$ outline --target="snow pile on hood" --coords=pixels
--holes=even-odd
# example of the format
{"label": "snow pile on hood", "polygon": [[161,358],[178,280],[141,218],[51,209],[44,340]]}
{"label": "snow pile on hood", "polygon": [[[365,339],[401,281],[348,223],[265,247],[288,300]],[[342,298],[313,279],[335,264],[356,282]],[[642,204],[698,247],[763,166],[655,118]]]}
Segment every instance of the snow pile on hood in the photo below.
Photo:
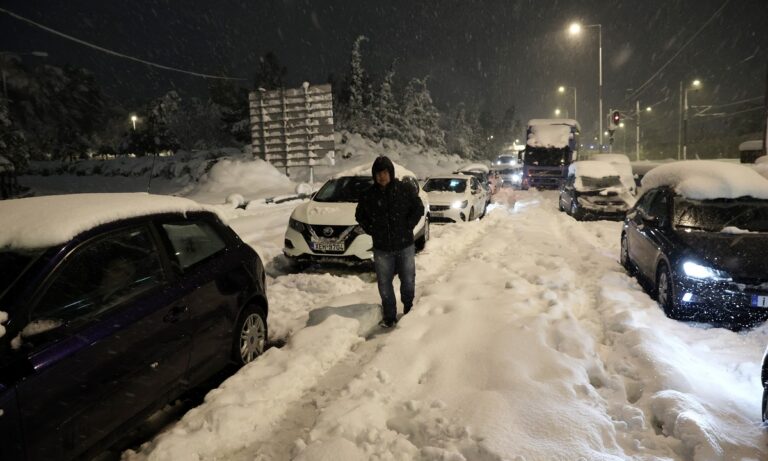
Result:
{"label": "snow pile on hood", "polygon": [[702,160],[690,160],[670,163],[656,167],[647,173],[642,180],[642,185],[646,190],[654,187],[667,186],[673,187],[677,193],[683,196],[694,199],[734,198],[748,196],[764,199],[768,199],[768,180],[752,169],[739,164]]}
{"label": "snow pile on hood", "polygon": [[13,248],[43,248],[67,242],[80,233],[102,224],[122,219],[158,213],[184,213],[194,211],[215,211],[210,208],[185,198],[137,193],[125,193],[121,194],[80,194],[34,197],[12,200],[0,201],[0,216],[14,218],[5,220],[0,230],[0,249]]}
{"label": "snow pile on hood", "polygon": [[272,195],[292,193],[296,188],[296,184],[265,160],[257,159],[222,159],[213,166],[210,171],[201,178],[197,187],[192,190],[186,195],[202,202],[209,203],[222,203],[228,195],[235,193],[242,195],[246,200]]}
{"label": "snow pile on hood", "polygon": [[531,125],[527,141],[527,145],[532,147],[553,148],[562,148],[567,147],[571,136],[571,128],[567,125],[558,124],[560,125]]}

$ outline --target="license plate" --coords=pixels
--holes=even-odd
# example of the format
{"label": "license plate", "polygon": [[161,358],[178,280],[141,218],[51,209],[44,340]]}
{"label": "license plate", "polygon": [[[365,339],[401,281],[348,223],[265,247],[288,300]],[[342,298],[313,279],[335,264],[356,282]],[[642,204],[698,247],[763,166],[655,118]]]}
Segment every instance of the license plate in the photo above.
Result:
{"label": "license plate", "polygon": [[752,295],[751,298],[751,306],[764,308],[768,307],[768,296],[760,295]]}
{"label": "license plate", "polygon": [[318,251],[330,251],[341,252],[345,251],[345,247],[344,243],[325,243],[319,242],[313,244],[313,250]]}
{"label": "license plate", "polygon": [[431,212],[430,214],[434,217],[444,217],[444,213],[442,212]]}

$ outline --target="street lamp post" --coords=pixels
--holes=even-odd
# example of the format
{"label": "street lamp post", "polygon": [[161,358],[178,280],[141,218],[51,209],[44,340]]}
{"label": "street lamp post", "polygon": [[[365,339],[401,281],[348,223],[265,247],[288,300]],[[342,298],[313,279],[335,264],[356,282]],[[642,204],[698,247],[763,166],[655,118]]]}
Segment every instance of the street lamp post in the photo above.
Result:
{"label": "street lamp post", "polygon": [[574,22],[570,26],[569,30],[572,35],[576,35],[580,33],[582,27],[587,28],[591,28],[596,27],[598,30],[598,49],[599,53],[598,57],[599,67],[599,83],[598,94],[599,104],[598,106],[599,116],[598,115],[600,139],[599,137],[599,152],[602,152],[603,136],[603,98],[602,100],[603,84],[602,57],[602,29],[601,24],[595,24],[582,26],[578,23]]}
{"label": "street lamp post", "polygon": [[133,131],[137,130],[136,129],[136,124],[138,117],[135,115],[131,115],[130,117],[131,123],[132,121]]}
{"label": "street lamp post", "polygon": [[[682,160],[687,160],[687,136],[688,114],[688,90],[696,90],[700,88],[701,84],[700,80],[696,79],[692,83],[691,85],[683,89],[682,126],[681,133],[682,155]],[[681,89],[682,87],[682,81],[681,83]]]}
{"label": "street lamp post", "polygon": [[558,92],[563,93],[565,93],[566,89],[571,89],[573,92],[573,99],[574,115],[574,119],[578,121],[577,108],[577,91],[576,87],[565,86],[561,86],[558,88]]}

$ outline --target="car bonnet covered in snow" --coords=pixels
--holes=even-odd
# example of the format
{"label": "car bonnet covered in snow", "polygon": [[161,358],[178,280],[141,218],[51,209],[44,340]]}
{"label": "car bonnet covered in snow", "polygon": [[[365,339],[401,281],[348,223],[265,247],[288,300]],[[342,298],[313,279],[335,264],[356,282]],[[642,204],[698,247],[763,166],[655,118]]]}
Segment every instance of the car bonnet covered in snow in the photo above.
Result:
{"label": "car bonnet covered in snow", "polygon": [[29,249],[44,248],[64,243],[81,233],[97,226],[122,219],[160,213],[184,213],[194,211],[215,211],[211,208],[185,198],[137,193],[93,193],[34,197],[4,201],[0,202],[0,214],[3,218],[3,224],[0,228],[0,249]]}
{"label": "car bonnet covered in snow", "polygon": [[676,193],[688,198],[701,200],[723,198],[735,198],[749,196],[761,199],[768,199],[768,180],[752,169],[738,164],[724,162],[700,160],[676,162],[658,166],[649,171],[643,178],[642,185],[646,189],[664,186],[672,187]]}

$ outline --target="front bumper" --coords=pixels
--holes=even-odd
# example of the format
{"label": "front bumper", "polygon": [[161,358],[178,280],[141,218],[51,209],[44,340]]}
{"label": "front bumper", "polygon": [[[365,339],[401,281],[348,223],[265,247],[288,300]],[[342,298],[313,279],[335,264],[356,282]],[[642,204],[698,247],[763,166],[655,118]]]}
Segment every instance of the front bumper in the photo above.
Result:
{"label": "front bumper", "polygon": [[679,316],[693,320],[698,320],[721,324],[730,324],[745,325],[768,320],[768,289],[765,284],[759,285],[749,285],[726,281],[715,281],[695,279],[679,274],[674,279],[673,287],[675,302]]}
{"label": "front bumper", "polygon": [[[318,260],[359,261],[364,261],[373,259],[373,245],[370,235],[364,234],[350,236],[346,239],[325,239],[321,238],[315,239],[310,236],[307,236],[288,226],[285,236],[285,243],[283,251],[286,256],[297,259]],[[337,249],[319,249],[322,248],[330,248],[335,246]]]}
{"label": "front bumper", "polygon": [[470,205],[464,208],[453,208],[449,205],[430,205],[430,223],[451,223],[467,221]]}
{"label": "front bumper", "polygon": [[578,201],[578,206],[584,215],[584,219],[596,219],[619,220],[623,220],[629,207],[625,203],[617,204],[605,203],[607,204],[600,204],[579,198]]}

